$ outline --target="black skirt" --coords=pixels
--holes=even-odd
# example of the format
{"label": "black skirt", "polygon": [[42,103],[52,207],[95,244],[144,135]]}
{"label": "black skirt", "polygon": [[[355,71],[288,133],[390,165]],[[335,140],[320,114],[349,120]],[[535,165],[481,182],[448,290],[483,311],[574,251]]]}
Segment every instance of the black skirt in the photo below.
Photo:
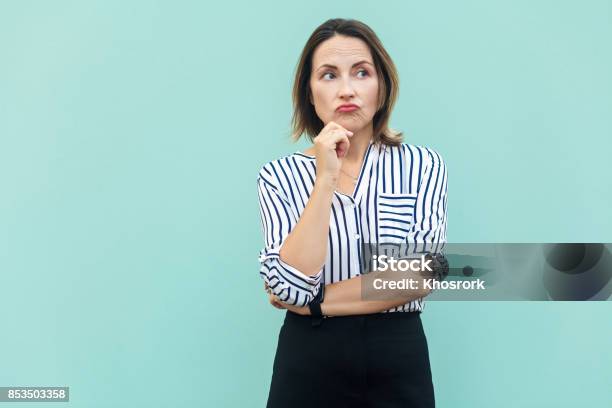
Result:
{"label": "black skirt", "polygon": [[320,326],[313,326],[311,317],[287,311],[279,334],[271,384],[266,408],[378,407],[434,407],[435,403],[427,342],[420,317],[420,312],[392,312],[363,315],[329,317],[323,320]]}

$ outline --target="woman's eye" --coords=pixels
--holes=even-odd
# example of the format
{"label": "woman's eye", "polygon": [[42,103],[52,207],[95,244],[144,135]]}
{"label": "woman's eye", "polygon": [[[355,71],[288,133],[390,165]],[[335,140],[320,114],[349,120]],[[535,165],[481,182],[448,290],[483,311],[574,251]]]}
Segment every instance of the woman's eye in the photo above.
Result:
{"label": "woman's eye", "polygon": [[[327,72],[322,75],[322,79],[333,79],[334,75],[335,77],[334,73],[330,72]],[[369,74],[367,70],[363,69],[362,69],[357,72],[358,76],[361,73],[365,74],[360,77],[362,77],[370,75]],[[330,76],[332,77],[329,77]]]}

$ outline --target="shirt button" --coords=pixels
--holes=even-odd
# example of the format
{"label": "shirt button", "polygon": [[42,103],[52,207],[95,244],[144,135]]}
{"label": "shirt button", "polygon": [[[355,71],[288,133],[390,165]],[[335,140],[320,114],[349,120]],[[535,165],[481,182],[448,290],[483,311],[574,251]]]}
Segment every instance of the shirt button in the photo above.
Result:
{"label": "shirt button", "polygon": [[356,234],[354,235],[355,239],[360,239],[360,235],[358,234]]}

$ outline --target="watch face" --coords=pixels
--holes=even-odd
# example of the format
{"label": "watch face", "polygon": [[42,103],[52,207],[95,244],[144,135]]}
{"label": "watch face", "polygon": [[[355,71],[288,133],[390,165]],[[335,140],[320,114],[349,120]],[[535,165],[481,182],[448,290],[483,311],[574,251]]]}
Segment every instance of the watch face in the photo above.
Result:
{"label": "watch face", "polygon": [[448,261],[444,255],[437,253],[433,255],[429,252],[424,259],[431,260],[432,268],[433,269],[432,274],[438,280],[442,280],[448,275],[449,269]]}

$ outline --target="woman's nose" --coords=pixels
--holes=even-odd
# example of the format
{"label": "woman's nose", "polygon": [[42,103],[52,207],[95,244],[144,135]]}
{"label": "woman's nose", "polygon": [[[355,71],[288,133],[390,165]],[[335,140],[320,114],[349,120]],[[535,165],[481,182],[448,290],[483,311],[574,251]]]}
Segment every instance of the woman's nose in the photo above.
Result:
{"label": "woman's nose", "polygon": [[346,78],[341,81],[340,96],[342,98],[351,97],[349,96],[354,96],[354,89],[350,78]]}

